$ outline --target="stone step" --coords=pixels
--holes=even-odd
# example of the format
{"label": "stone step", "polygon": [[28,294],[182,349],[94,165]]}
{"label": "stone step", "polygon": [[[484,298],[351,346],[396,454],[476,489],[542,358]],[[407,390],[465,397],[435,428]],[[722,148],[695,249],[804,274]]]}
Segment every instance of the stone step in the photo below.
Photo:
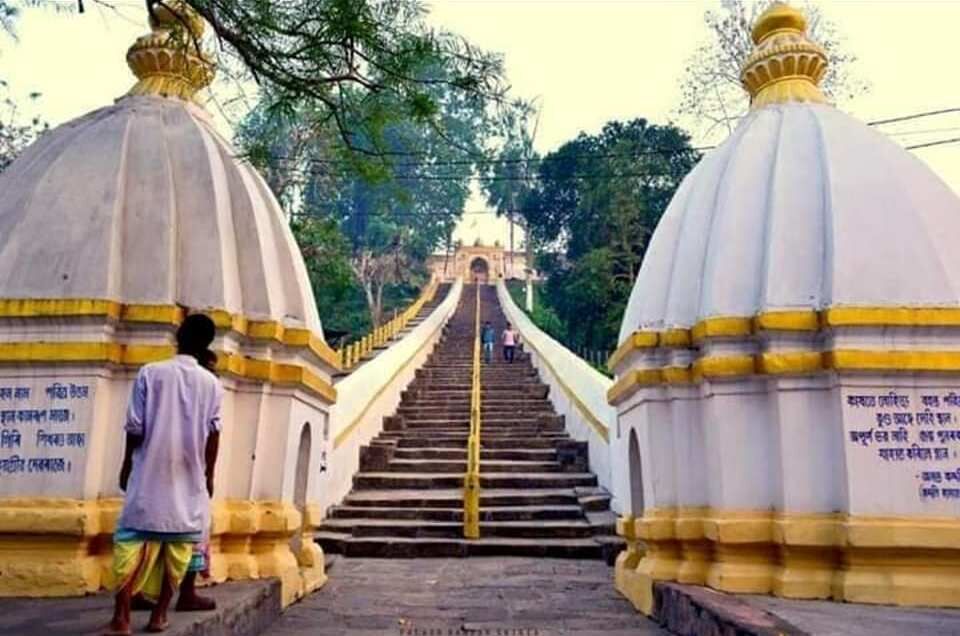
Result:
{"label": "stone step", "polygon": [[[430,407],[414,409],[407,407],[399,408],[397,414],[402,416],[407,420],[414,420],[435,419],[439,416],[450,416],[469,417],[471,405],[467,404],[461,407]],[[554,414],[544,409],[504,408],[499,407],[494,409],[481,407],[481,414],[485,419],[494,420],[505,420],[516,419],[518,415],[527,418],[537,418],[541,417],[547,420],[557,418]]]}
{"label": "stone step", "polygon": [[398,537],[353,537],[344,533],[323,533],[316,534],[316,540],[326,552],[345,555],[351,557],[386,558],[465,558],[471,556],[523,556],[547,558],[598,559],[603,557],[602,545],[592,539],[565,539],[543,538],[530,539],[516,538],[481,538],[476,540],[456,539],[417,539]]}
{"label": "stone step", "polygon": [[[465,473],[467,468],[466,457],[462,461],[450,460],[400,460],[394,459],[388,463],[387,472],[412,473]],[[561,470],[559,463],[552,461],[543,462],[527,461],[488,461],[484,462],[481,457],[481,472],[489,474],[524,473],[540,473],[557,472]]]}
{"label": "stone step", "polygon": [[[480,443],[482,448],[504,448],[504,442],[508,448],[556,448],[556,441],[569,439],[567,432],[553,432],[521,428],[502,431],[491,430],[481,427]],[[441,444],[447,447],[465,447],[468,439],[468,429],[464,427],[446,429],[432,428],[416,429],[415,434],[410,431],[380,433],[377,439],[381,441],[397,441],[398,446],[423,446],[433,439],[435,445]]]}
{"label": "stone step", "polygon": [[[319,531],[348,533],[355,537],[459,538],[463,536],[463,522],[428,521],[424,520],[353,518],[333,518],[323,522]],[[516,521],[496,521],[480,522],[480,537],[560,538],[591,538],[593,533],[589,524],[583,519],[561,519],[557,520]]]}
{"label": "stone step", "polygon": [[[365,489],[455,488],[463,484],[464,475],[460,473],[437,473],[359,472],[354,477],[354,488]],[[596,476],[591,473],[521,473],[485,474],[481,472],[480,479],[481,488],[557,488],[596,485]]]}
{"label": "stone step", "polygon": [[[534,420],[487,420],[481,414],[481,431],[491,433],[524,430],[534,435],[540,432],[547,433],[565,433],[564,426],[556,424],[540,424]],[[413,432],[423,429],[469,429],[470,423],[468,419],[438,419],[436,420],[412,420],[404,422],[405,430]]]}
{"label": "stone step", "polygon": [[[431,521],[463,522],[463,506],[446,508],[412,507],[384,507],[343,505],[332,508],[329,514],[330,518],[345,519],[365,518],[422,520]],[[585,519],[579,505],[562,505],[546,506],[533,505],[529,506],[508,506],[480,508],[480,521],[504,521],[574,519]]]}
{"label": "stone step", "polygon": [[[503,424],[488,422],[482,420],[480,425],[481,433],[481,441],[488,439],[497,439],[505,437],[530,438],[544,437],[553,439],[570,437],[568,433],[560,427],[545,425],[540,425],[529,422],[511,422]],[[433,435],[448,437],[466,438],[469,432],[469,425],[463,422],[432,423],[427,425],[419,426],[417,422],[407,422],[404,429],[383,431],[379,436],[384,439],[420,439]]]}
{"label": "stone step", "polygon": [[[481,449],[514,449],[518,448],[533,449],[555,449],[557,439],[566,439],[566,437],[548,437],[526,438],[519,436],[502,436],[494,437],[481,435]],[[430,435],[416,436],[392,437],[387,433],[382,433],[380,438],[397,440],[398,448],[412,448],[428,446],[450,448],[465,448],[467,440],[467,435],[444,435],[438,436]]]}
{"label": "stone step", "polygon": [[[412,490],[406,489],[352,491],[344,500],[343,505],[351,506],[437,508],[455,508],[463,506],[463,492],[461,487],[456,489]],[[529,490],[487,488],[481,491],[480,502],[481,509],[506,507],[567,506],[578,505],[577,489],[569,488]]]}
{"label": "stone step", "polygon": [[[557,456],[556,451],[547,449],[481,449],[481,461],[506,460],[549,461],[555,461]],[[464,459],[468,456],[466,449],[448,448],[426,447],[401,447],[396,449],[394,453],[394,459]]]}

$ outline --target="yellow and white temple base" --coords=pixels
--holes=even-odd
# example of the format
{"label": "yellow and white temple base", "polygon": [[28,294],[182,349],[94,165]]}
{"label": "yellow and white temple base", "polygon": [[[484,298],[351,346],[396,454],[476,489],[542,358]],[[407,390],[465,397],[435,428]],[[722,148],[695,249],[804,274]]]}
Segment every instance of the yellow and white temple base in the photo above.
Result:
{"label": "yellow and white temple base", "polygon": [[[111,562],[111,538],[121,506],[119,498],[90,501],[62,499],[8,499],[0,502],[0,596],[27,597],[79,596],[112,587]],[[275,502],[229,501],[216,503],[212,519],[211,546],[211,581],[218,582],[276,577],[281,581],[281,598],[284,606],[322,586],[326,581],[323,550],[307,536],[294,540],[303,527],[300,512],[290,504]],[[292,548],[299,542],[298,555]]]}
{"label": "yellow and white temple base", "polygon": [[776,515],[760,512],[719,511],[706,509],[672,510],[652,510],[642,518],[624,517],[618,521],[618,533],[625,538],[629,547],[619,556],[615,568],[615,587],[646,615],[653,612],[653,584],[659,580],[707,586],[720,591],[735,593],[770,594],[791,599],[830,599],[847,602],[898,605],[960,607],[960,522],[955,518],[936,519],[855,517],[834,515]]}

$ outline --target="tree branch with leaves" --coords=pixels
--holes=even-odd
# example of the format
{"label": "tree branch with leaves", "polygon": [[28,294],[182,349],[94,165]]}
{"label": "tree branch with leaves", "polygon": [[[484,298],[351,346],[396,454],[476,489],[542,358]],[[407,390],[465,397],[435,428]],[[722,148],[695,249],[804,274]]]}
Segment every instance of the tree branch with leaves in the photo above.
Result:
{"label": "tree branch with leaves", "polygon": [[[676,113],[692,123],[699,135],[708,138],[718,133],[729,134],[736,123],[749,109],[749,97],[740,82],[741,66],[754,48],[750,33],[758,17],[772,4],[773,0],[721,0],[719,8],[706,10],[704,17],[708,35],[687,61],[681,85],[681,100]],[[868,83],[855,74],[856,56],[846,48],[843,38],[835,24],[826,17],[820,7],[807,0],[800,7],[807,19],[809,38],[826,50],[830,64],[820,87],[830,101],[841,102],[861,94],[870,89]]]}

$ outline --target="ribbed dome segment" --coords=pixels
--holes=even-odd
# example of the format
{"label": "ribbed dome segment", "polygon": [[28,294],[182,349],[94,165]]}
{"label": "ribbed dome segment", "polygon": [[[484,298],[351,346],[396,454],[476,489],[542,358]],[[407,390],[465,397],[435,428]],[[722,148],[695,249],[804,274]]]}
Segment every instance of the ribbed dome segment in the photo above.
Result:
{"label": "ribbed dome segment", "polygon": [[238,159],[229,144],[215,132],[205,111],[189,102],[153,96],[125,97],[112,106],[100,109],[47,133],[0,177],[0,282],[0,298],[94,298],[134,304],[183,305],[193,310],[220,309],[255,320],[272,320],[321,333],[321,327],[304,263],[276,200],[256,171]]}
{"label": "ribbed dome segment", "polygon": [[814,310],[842,306],[887,307],[955,307],[960,305],[960,256],[955,237],[960,236],[960,199],[920,160],[875,130],[829,106],[817,104],[785,103],[758,108],[745,117],[731,137],[702,160],[682,183],[655,232],[630,299],[620,335],[621,343],[635,331],[689,328],[711,317],[746,317],[777,310]]}

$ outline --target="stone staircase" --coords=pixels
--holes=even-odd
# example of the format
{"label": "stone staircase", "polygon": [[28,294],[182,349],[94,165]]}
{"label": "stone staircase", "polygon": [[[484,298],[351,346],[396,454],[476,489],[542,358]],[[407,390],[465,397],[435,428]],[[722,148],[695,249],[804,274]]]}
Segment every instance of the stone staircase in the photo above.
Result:
{"label": "stone staircase", "polygon": [[[481,376],[481,538],[471,541],[463,539],[463,482],[467,456],[476,287],[465,286],[459,307],[448,324],[440,343],[404,394],[396,415],[384,419],[384,431],[368,446],[361,449],[360,470],[354,479],[354,488],[341,504],[331,509],[316,538],[326,552],[369,557],[530,556],[613,559],[623,544],[615,534],[615,516],[609,509],[609,497],[588,469],[586,443],[572,440],[565,431],[563,417],[555,414],[547,397],[548,387],[542,384],[526,356],[518,355],[513,365],[502,361],[498,345],[494,363],[483,365]],[[493,287],[481,286],[481,318],[490,321],[499,335],[506,324]]]}

